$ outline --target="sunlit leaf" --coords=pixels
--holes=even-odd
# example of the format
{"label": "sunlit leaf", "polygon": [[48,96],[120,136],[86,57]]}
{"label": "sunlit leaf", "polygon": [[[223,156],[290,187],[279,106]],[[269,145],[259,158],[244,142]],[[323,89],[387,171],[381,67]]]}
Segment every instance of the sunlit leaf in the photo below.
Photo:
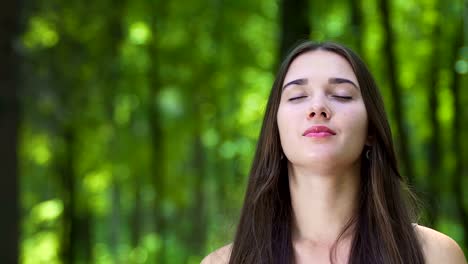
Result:
{"label": "sunlit leaf", "polygon": [[63,203],[62,201],[58,199],[53,199],[55,200],[50,200],[42,202],[36,205],[32,210],[31,214],[34,221],[39,222],[53,221],[58,219],[58,217],[62,214],[63,210]]}
{"label": "sunlit leaf", "polygon": [[30,141],[23,147],[25,147],[25,151],[31,160],[35,162],[40,165],[46,165],[49,161],[52,155],[50,148],[51,148],[49,138],[44,134],[38,134],[33,136],[29,139]]}
{"label": "sunlit leaf", "polygon": [[139,21],[141,22],[136,22],[131,24],[129,30],[129,38],[131,42],[138,45],[142,45],[147,43],[150,40],[151,36],[151,31],[147,24],[143,22]]}
{"label": "sunlit leaf", "polygon": [[21,259],[22,257],[22,263],[27,264],[47,263],[56,264],[60,263],[58,258],[59,248],[59,242],[58,233],[53,232],[44,231],[46,232],[40,232],[24,241],[23,249]]}
{"label": "sunlit leaf", "polygon": [[34,16],[29,19],[29,23],[27,32],[23,38],[23,42],[26,47],[30,49],[35,49],[48,48],[52,47],[58,43],[59,39],[59,35],[54,25],[43,18],[39,16]]}
{"label": "sunlit leaf", "polygon": [[455,65],[455,69],[457,73],[461,74],[465,74],[468,73],[468,60],[458,60]]}

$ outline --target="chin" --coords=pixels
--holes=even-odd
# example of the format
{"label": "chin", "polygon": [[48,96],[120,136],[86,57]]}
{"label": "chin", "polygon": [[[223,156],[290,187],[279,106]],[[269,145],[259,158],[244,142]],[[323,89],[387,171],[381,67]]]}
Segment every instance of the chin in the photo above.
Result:
{"label": "chin", "polygon": [[313,154],[309,154],[305,156],[292,158],[290,161],[293,165],[306,166],[304,167],[313,166],[318,166],[316,165],[322,166],[328,164],[335,166],[339,158],[337,155],[321,153],[315,153]]}

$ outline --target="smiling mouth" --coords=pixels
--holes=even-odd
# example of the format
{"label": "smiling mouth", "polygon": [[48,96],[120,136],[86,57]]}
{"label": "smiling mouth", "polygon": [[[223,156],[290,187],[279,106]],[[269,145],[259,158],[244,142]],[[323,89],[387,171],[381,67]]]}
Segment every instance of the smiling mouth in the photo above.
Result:
{"label": "smiling mouth", "polygon": [[333,134],[326,132],[321,132],[317,133],[309,133],[304,136],[307,137],[316,137],[320,138],[325,137],[333,136]]}
{"label": "smiling mouth", "polygon": [[326,126],[312,126],[303,133],[303,136],[308,137],[312,137],[321,138],[328,137],[336,135],[336,132]]}

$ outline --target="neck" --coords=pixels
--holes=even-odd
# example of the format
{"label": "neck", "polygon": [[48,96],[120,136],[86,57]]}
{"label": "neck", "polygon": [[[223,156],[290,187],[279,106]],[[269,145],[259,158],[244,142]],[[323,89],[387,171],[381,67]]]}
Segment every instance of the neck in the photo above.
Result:
{"label": "neck", "polygon": [[[318,246],[332,246],[346,225],[356,213],[359,195],[360,165],[340,171],[326,172],[322,172],[311,171],[310,169],[294,167],[291,163],[288,170],[289,172],[289,182],[293,215],[292,238],[294,242],[306,242],[314,244]],[[341,238],[344,240],[352,234],[352,227],[345,232]]]}

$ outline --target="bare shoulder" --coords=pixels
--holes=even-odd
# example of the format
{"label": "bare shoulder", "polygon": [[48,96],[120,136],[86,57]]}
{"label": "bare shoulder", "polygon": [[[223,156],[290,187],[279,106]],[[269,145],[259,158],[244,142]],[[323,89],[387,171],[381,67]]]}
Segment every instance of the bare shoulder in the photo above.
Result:
{"label": "bare shoulder", "polygon": [[230,254],[232,249],[232,243],[218,249],[211,253],[202,260],[201,264],[227,264],[229,261]]}
{"label": "bare shoulder", "polygon": [[416,231],[420,239],[424,254],[425,258],[427,264],[445,263],[460,264],[467,264],[465,257],[463,252],[457,243],[453,239],[448,236],[433,229],[419,225],[415,225],[416,227]]}

